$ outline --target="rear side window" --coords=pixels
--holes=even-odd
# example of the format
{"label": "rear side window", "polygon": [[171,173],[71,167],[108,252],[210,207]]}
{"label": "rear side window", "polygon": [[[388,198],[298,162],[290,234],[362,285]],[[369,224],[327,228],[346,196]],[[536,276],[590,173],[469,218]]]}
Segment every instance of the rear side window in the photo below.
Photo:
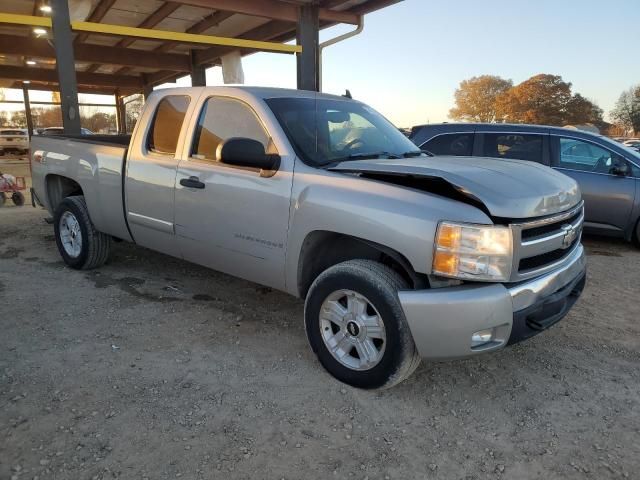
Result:
{"label": "rear side window", "polygon": [[466,156],[471,156],[472,154],[474,135],[473,133],[454,133],[450,134],[445,134],[436,136],[421,146],[422,150],[426,150],[435,155]]}
{"label": "rear side window", "polygon": [[502,134],[484,134],[484,150],[483,154],[488,157],[518,159],[538,162],[543,164],[543,135]]}
{"label": "rear side window", "polygon": [[22,136],[26,135],[26,132],[19,130],[2,130],[0,133],[1,135],[14,136]]}
{"label": "rear side window", "polygon": [[147,147],[148,151],[161,154],[170,155],[175,154],[180,133],[185,115],[191,99],[187,96],[167,96],[160,101],[157,107],[147,138]]}
{"label": "rear side window", "polygon": [[207,100],[201,112],[193,142],[191,156],[198,159],[216,161],[216,151],[219,145],[230,137],[241,137],[256,140],[263,144],[268,151],[270,138],[253,111],[247,105],[240,101],[228,98],[214,97]]}

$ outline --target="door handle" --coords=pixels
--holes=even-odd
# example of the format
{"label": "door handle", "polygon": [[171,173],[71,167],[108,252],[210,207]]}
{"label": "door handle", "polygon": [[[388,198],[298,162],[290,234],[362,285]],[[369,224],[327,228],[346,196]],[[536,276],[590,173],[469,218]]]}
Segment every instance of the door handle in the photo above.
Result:
{"label": "door handle", "polygon": [[198,177],[194,176],[192,176],[188,178],[184,178],[180,180],[180,185],[181,185],[188,188],[203,189],[205,188],[205,183],[201,182]]}

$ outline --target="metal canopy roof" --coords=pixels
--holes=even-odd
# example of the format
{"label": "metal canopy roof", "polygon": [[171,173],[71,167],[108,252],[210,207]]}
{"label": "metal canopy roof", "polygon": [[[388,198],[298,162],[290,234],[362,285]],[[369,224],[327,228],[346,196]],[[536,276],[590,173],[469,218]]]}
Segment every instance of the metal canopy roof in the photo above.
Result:
{"label": "metal canopy roof", "polygon": [[[237,49],[246,54],[256,51],[282,51],[292,53],[293,46],[280,44],[296,38],[299,5],[318,4],[320,28],[338,24],[357,24],[360,16],[395,3],[399,0],[233,0],[68,0],[74,38],[73,42],[78,88],[80,92],[128,94],[141,91],[145,85],[156,85],[189,74],[194,67],[206,67],[219,64],[221,55]],[[22,88],[22,81],[29,80],[29,89],[58,89],[58,78],[55,68],[55,51],[50,38],[52,31],[38,35],[34,23],[22,24],[14,19],[21,16],[37,16],[48,20],[50,14],[41,10],[48,0],[3,0],[0,9],[0,87]],[[224,45],[223,39],[272,42],[268,44],[249,42]],[[214,44],[204,44],[199,36],[197,42],[192,41],[198,35],[208,35]],[[136,27],[147,30],[126,29],[121,27]]]}

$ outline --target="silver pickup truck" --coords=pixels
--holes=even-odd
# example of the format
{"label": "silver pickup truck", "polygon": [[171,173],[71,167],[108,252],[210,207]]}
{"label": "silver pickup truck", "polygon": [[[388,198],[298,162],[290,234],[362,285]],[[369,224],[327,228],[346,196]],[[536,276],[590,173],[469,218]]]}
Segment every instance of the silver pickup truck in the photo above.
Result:
{"label": "silver pickup truck", "polygon": [[532,162],[453,157],[432,158],[424,154],[375,110],[349,98],[291,90],[231,87],[200,87],[157,91],[150,96],[132,136],[34,137],[32,148],[33,194],[54,217],[56,243],[65,263],[78,270],[98,267],[108,259],[112,238],[124,240],[305,298],[304,320],[308,339],[323,366],[339,380],[360,388],[387,388],[410,376],[421,359],[434,360],[461,358],[499,349],[537,334],[564,317],[584,288],[586,264],[581,239],[583,208],[579,188],[571,178]]}

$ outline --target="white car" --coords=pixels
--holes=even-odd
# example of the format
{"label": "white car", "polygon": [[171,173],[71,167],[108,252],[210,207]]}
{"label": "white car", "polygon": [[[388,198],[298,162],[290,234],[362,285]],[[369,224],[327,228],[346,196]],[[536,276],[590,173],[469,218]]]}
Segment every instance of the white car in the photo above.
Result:
{"label": "white car", "polygon": [[[40,131],[39,135],[64,135],[64,131],[63,127],[47,127]],[[81,128],[81,134],[84,135],[92,135],[95,133],[90,130],[85,128]]]}
{"label": "white car", "polygon": [[26,129],[16,128],[9,128],[5,129],[0,129],[0,155],[4,155],[6,153],[13,153],[24,154],[28,153],[29,147],[29,137]]}

